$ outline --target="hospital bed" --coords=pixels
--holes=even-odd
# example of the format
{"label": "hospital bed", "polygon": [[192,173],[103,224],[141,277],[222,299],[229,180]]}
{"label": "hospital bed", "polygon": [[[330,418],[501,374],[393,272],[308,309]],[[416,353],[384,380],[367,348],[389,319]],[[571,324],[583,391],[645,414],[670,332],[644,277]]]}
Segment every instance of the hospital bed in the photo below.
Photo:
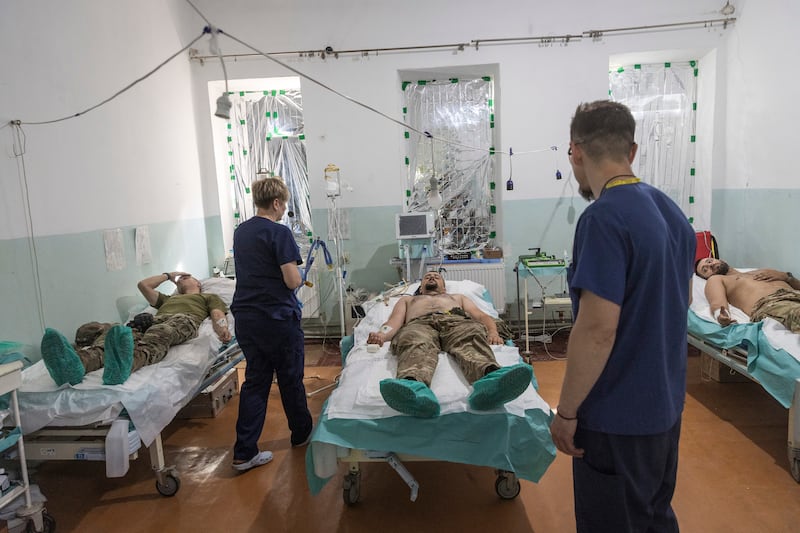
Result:
{"label": "hospital bed", "polygon": [[[389,463],[409,486],[412,501],[416,500],[419,485],[403,463],[408,461],[435,460],[491,467],[497,472],[495,490],[502,499],[514,499],[520,491],[519,478],[537,482],[555,458],[556,451],[549,432],[552,411],[535,390],[536,381],[518,398],[495,410],[482,412],[469,410],[466,399],[471,390],[458,367],[447,354],[441,353],[431,386],[441,405],[441,415],[430,420],[404,415],[387,406],[380,395],[379,381],[396,375],[396,359],[389,351],[389,342],[374,353],[367,351],[366,340],[369,332],[376,331],[387,318],[399,296],[385,295],[363,305],[367,314],[355,329],[350,350],[343,349],[343,367],[338,386],[326,402],[306,453],[307,477],[312,494],[317,494],[337,472],[339,463],[349,464],[343,485],[343,499],[349,506],[358,502],[361,492],[360,463],[377,461]],[[466,294],[485,312],[496,318],[497,314],[484,287],[471,281],[446,281],[448,292]],[[493,350],[499,363],[505,366],[521,362],[518,349],[513,346],[494,346]],[[404,294],[413,294],[419,284],[402,287]]]}
{"label": "hospital bed", "polygon": [[[688,317],[688,342],[717,361],[758,383],[789,411],[788,437],[787,450],[791,473],[794,479],[800,483],[800,335],[792,333],[777,321],[768,318],[754,324],[742,310],[731,306],[731,315],[738,323],[723,328],[713,319],[705,293],[705,280],[694,275],[693,284],[693,298]],[[748,269],[736,269],[744,272]]]}
{"label": "hospital bed", "polygon": [[[135,459],[142,444],[149,448],[150,461],[156,476],[156,488],[163,496],[173,496],[180,489],[180,479],[174,466],[166,465],[160,433],[195,395],[238,363],[243,357],[235,342],[223,348],[213,329],[209,318],[201,324],[196,338],[171,348],[162,362],[139,369],[122,385],[104,386],[102,382],[102,369],[88,373],[79,385],[57,388],[41,360],[22,371],[22,384],[18,392],[20,411],[30,461],[62,460],[105,460],[107,477],[121,477],[127,472],[130,458]],[[236,281],[223,278],[212,278],[201,282],[203,292],[217,293],[228,306],[231,302]],[[229,326],[233,332],[233,320],[229,313]]]}

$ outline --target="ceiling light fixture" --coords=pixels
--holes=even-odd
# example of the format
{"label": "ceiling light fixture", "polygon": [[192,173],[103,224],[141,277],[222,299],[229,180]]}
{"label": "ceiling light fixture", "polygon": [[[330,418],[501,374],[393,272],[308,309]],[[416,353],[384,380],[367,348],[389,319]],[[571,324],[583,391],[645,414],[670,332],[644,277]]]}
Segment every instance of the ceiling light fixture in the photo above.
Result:
{"label": "ceiling light fixture", "polygon": [[720,11],[720,13],[726,16],[728,16],[733,15],[735,11],[735,6],[731,5],[729,0],[727,0],[725,5]]}

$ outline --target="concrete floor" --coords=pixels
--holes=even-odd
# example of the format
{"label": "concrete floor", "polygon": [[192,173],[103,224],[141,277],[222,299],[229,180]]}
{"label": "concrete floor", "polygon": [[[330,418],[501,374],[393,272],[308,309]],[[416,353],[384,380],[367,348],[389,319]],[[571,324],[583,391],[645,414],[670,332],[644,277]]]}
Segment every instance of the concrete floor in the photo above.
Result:
{"label": "concrete floor", "polygon": [[[333,479],[318,496],[310,496],[305,477],[305,448],[292,449],[276,388],[272,391],[262,446],[276,454],[272,463],[241,475],[230,469],[238,396],[214,419],[175,420],[162,434],[168,463],[177,465],[182,487],[173,498],[159,496],[146,452],[132,463],[127,477],[107,480],[103,462],[48,462],[36,467],[34,480],[48,499],[47,510],[56,520],[58,531],[183,532],[204,531],[335,532],[484,531],[552,533],[574,531],[570,460],[560,454],[538,484],[523,481],[520,497],[509,501],[499,500],[494,489],[495,474],[491,469],[444,462],[420,462],[407,465],[420,483],[419,500],[410,503],[408,488],[387,464],[363,463],[361,501],[353,507],[343,504],[341,476]],[[673,503],[683,532],[800,532],[800,487],[789,474],[786,450],[788,412],[754,383],[717,383],[700,378],[700,357],[690,356],[677,491]],[[533,362],[542,397],[552,405],[557,401],[565,366],[563,361]],[[340,369],[330,366],[308,366],[306,386],[310,390],[330,382]],[[309,405],[316,419],[327,393],[314,397]],[[309,360],[320,360],[313,353],[321,347],[308,347]],[[347,467],[339,465],[342,476]]]}

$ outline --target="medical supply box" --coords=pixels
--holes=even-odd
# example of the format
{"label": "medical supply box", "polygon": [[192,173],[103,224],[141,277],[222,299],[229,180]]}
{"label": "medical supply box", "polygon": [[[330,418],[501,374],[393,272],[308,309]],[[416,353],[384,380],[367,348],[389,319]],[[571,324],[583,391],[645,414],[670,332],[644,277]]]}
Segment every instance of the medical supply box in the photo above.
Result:
{"label": "medical supply box", "polygon": [[237,394],[239,388],[238,383],[238,374],[236,368],[232,368],[227,371],[215,381],[199,393],[185,406],[177,413],[176,418],[184,419],[197,418],[215,418],[227,404],[232,397]]}

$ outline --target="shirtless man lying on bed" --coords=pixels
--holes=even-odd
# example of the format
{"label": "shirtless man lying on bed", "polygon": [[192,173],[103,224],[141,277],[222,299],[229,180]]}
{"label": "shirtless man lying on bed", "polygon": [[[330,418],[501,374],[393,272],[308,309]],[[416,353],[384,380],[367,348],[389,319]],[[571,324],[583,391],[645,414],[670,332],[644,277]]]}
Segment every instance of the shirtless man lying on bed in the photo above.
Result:
{"label": "shirtless man lying on bed", "polygon": [[378,331],[369,334],[367,343],[380,345],[391,340],[390,350],[397,356],[397,379],[385,379],[380,382],[381,395],[390,407],[405,414],[426,418],[439,416],[440,405],[430,387],[440,351],[448,352],[455,360],[474,389],[468,399],[471,409],[488,410],[497,408],[519,396],[531,383],[532,369],[524,363],[502,368],[496,361],[490,344],[502,344],[494,319],[484,313],[467,296],[446,293],[445,281],[438,272],[428,272],[421,281],[419,294],[402,297],[396,304],[389,318]]}
{"label": "shirtless man lying on bed", "polygon": [[[171,346],[180,344],[197,336],[199,326],[206,317],[211,317],[214,331],[224,344],[232,339],[226,320],[227,307],[216,294],[201,293],[201,283],[187,272],[167,272],[143,279],[138,284],[138,288],[149,304],[159,309],[144,332],[119,324],[88,323],[80,327],[76,335],[77,351],[62,334],[52,328],[47,328],[41,342],[42,357],[48,371],[58,386],[65,384],[75,385],[81,382],[86,373],[103,368],[103,384],[116,385],[126,382],[131,373],[144,366],[154,364],[162,360]],[[166,280],[176,284],[178,294],[168,295],[159,292],[155,289]]]}
{"label": "shirtless man lying on bed", "polygon": [[760,269],[747,272],[739,272],[722,260],[711,258],[705,258],[697,261],[695,268],[697,275],[707,280],[705,290],[706,297],[709,302],[712,314],[723,327],[735,322],[730,316],[729,303],[740,309],[748,315],[753,323],[769,317],[781,323],[788,329],[795,333],[800,333],[800,280],[794,278],[790,272],[783,272],[771,269]]}

